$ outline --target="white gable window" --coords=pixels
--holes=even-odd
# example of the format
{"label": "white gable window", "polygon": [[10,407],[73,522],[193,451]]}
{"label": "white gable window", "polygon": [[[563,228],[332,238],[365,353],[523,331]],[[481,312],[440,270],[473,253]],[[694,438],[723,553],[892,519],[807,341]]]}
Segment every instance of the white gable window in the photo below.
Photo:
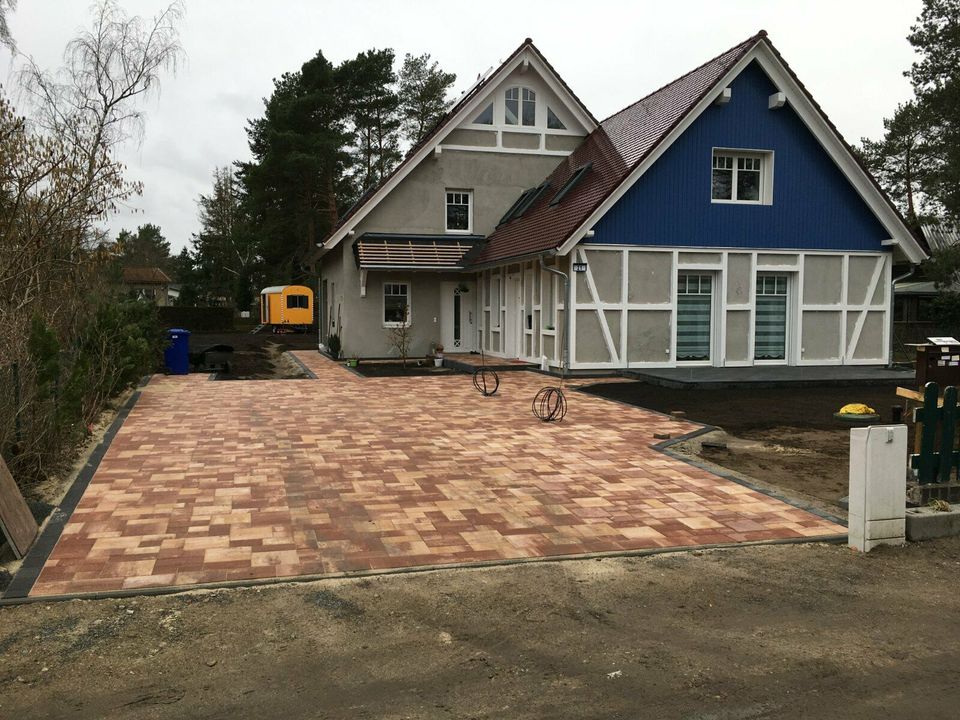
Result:
{"label": "white gable window", "polygon": [[382,318],[384,327],[399,327],[410,323],[411,319],[410,292],[410,285],[405,282],[392,282],[383,284],[383,309]]}
{"label": "white gable window", "polygon": [[491,102],[479,113],[473,121],[474,124],[488,125],[492,125],[494,116],[493,103]]}
{"label": "white gable window", "polygon": [[447,190],[445,203],[446,211],[446,222],[445,227],[447,232],[470,233],[472,228],[472,190]]}
{"label": "white gable window", "polygon": [[547,109],[547,129],[566,130],[566,126],[559,118],[549,106]]}
{"label": "white gable window", "polygon": [[505,125],[511,125],[534,126],[536,121],[536,92],[528,88],[513,87],[505,90]]}
{"label": "white gable window", "polygon": [[772,152],[752,152],[729,150],[714,150],[712,166],[711,197],[713,202],[721,202],[753,204],[772,204]]}

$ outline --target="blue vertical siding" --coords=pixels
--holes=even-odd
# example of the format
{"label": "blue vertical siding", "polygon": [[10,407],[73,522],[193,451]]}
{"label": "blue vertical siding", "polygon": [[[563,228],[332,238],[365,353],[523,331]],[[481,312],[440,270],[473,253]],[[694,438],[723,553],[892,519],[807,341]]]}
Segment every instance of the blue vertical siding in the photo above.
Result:
{"label": "blue vertical siding", "polygon": [[[779,110],[768,110],[768,97],[777,90],[757,63],[752,63],[731,83],[732,99],[726,106],[711,105],[595,226],[596,234],[589,242],[655,245],[866,251],[886,250],[879,243],[890,235],[788,104]],[[712,204],[710,197],[713,147],[774,151],[773,205]]]}

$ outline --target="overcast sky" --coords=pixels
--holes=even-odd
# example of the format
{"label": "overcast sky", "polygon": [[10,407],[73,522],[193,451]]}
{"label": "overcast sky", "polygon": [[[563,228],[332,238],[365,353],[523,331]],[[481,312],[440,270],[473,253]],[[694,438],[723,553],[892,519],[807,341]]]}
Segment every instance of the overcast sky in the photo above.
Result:
{"label": "overcast sky", "polygon": [[[354,0],[339,2],[312,0],[187,0],[181,36],[188,60],[175,77],[164,77],[161,95],[148,103],[144,139],[122,150],[131,178],[144,182],[144,194],[110,223],[113,230],[149,222],[159,224],[176,251],[197,231],[196,196],[210,191],[212,169],[248,157],[245,120],[260,115],[274,77],[296,69],[320,49],[334,64],[370,47],[393,47],[397,54],[430,52],[445,70],[457,73],[457,93],[511,53],[528,35],[597,118],[605,117],[764,28],[778,49],[850,143],[882,134],[882,119],[912,94],[903,73],[915,56],[905,37],[921,8],[921,0],[700,0],[646,1],[486,0],[482,3]],[[65,44],[89,19],[89,4],[83,0],[21,0],[9,23],[19,49],[50,69],[60,63]],[[153,0],[127,0],[122,3],[129,13],[151,16],[167,4]],[[0,67],[6,88],[11,89],[9,52],[4,54]]]}

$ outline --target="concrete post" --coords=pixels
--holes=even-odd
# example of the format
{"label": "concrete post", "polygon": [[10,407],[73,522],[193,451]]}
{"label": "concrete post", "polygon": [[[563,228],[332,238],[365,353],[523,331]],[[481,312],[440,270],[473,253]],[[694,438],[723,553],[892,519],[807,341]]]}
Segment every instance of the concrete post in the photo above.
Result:
{"label": "concrete post", "polygon": [[849,500],[848,546],[866,552],[879,545],[902,545],[905,541],[905,497],[907,446],[907,429],[905,425],[852,428],[850,438]]}

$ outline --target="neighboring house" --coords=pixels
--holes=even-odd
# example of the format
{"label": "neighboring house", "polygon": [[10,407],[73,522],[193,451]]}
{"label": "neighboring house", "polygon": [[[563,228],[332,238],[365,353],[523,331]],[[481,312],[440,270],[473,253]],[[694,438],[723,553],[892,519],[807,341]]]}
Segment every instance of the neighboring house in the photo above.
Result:
{"label": "neighboring house", "polygon": [[960,243],[960,229],[946,224],[929,223],[921,226],[922,233],[930,249],[935,252]]}
{"label": "neighboring house", "polygon": [[[123,267],[122,272],[122,282],[132,296],[150,301],[159,306],[172,305],[170,286],[172,281],[159,267]],[[175,291],[178,296],[179,291]]]}
{"label": "neighboring house", "polygon": [[[567,342],[571,369],[615,369],[686,366],[881,364],[889,357],[893,264],[918,264],[926,255],[923,247],[762,32],[598,124],[528,39],[498,68],[470,89],[392,174],[357,203],[325,239],[319,251],[321,342],[338,330],[345,352],[366,358],[390,355],[389,327],[408,321],[413,339],[411,354],[425,353],[433,340],[443,343],[447,352],[484,350],[491,355],[559,365]],[[570,279],[570,298],[564,293],[564,275]]]}

